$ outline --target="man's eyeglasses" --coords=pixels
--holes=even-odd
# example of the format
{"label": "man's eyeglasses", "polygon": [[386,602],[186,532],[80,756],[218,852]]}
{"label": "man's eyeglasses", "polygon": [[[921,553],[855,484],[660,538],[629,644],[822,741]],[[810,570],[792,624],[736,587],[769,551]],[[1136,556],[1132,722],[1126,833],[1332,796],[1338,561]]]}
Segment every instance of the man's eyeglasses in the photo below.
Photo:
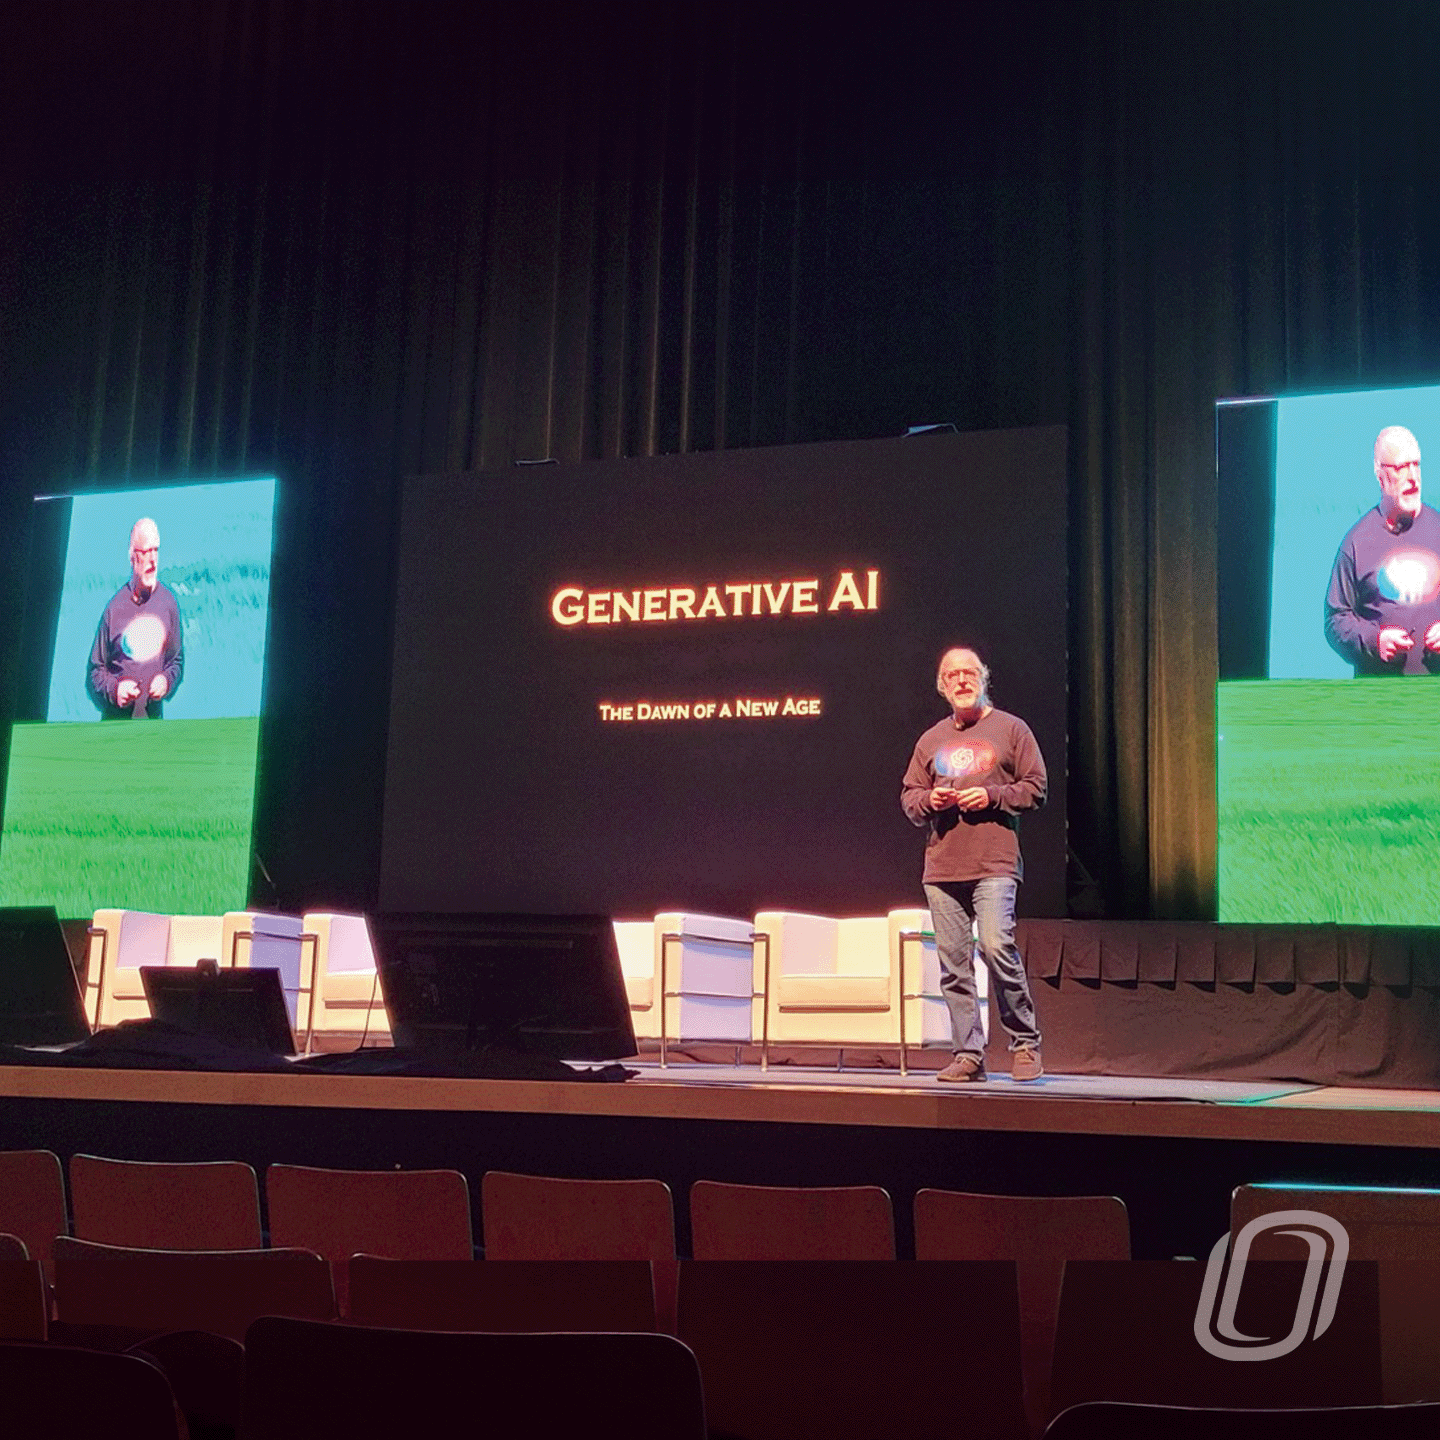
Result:
{"label": "man's eyeglasses", "polygon": [[973,668],[953,669],[941,672],[941,681],[950,682],[960,678],[980,678],[982,671]]}

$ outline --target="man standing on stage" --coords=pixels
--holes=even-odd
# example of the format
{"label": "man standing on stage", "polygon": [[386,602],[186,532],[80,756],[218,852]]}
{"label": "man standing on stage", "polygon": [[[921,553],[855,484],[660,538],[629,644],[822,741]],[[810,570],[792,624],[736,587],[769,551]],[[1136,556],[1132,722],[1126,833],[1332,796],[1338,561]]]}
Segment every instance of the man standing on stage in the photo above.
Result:
{"label": "man standing on stage", "polygon": [[1044,804],[1047,780],[1043,758],[1030,728],[1018,717],[993,708],[989,698],[989,670],[972,648],[955,646],[941,656],[936,685],[954,712],[920,736],[903,780],[901,804],[911,822],[928,829],[923,878],[935,932],[943,993],[951,1016],[953,1060],[936,1077],[942,1081],[964,1083],[985,1081],[984,1038],[975,980],[972,923],[977,927],[979,956],[988,967],[999,1018],[1010,1039],[1013,1079],[1025,1081],[1041,1077],[1040,1035],[1023,962],[1014,940],[1016,891],[1023,874],[1018,833],[1018,814]]}
{"label": "man standing on stage", "polygon": [[1381,431],[1374,446],[1374,471],[1381,490],[1381,499],[1352,526],[1342,541],[1335,560],[1326,599],[1325,634],[1332,648],[1353,665],[1355,675],[1440,674],[1440,514],[1421,502],[1421,452],[1414,434],[1403,426],[1390,426]]}
{"label": "man standing on stage", "polygon": [[159,533],[153,519],[141,518],[131,528],[129,553],[132,575],[108,602],[100,619],[89,662],[88,687],[104,719],[161,718],[163,701],[179,685],[183,670],[182,626],[174,593],[158,579]]}

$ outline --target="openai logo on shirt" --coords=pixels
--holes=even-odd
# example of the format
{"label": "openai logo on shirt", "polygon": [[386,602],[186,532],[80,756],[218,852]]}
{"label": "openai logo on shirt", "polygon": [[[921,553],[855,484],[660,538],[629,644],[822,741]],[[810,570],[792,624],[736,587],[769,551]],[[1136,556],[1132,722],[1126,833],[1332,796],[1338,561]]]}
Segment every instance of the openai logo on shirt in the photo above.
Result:
{"label": "openai logo on shirt", "polygon": [[1378,588],[1383,596],[1395,603],[1412,605],[1428,603],[1440,593],[1440,557],[1427,550],[1411,548],[1392,552],[1378,567],[1376,579]]}
{"label": "openai logo on shirt", "polygon": [[142,663],[154,660],[162,651],[166,638],[166,627],[160,619],[152,615],[141,615],[130,622],[120,636],[120,647],[129,659]]}
{"label": "openai logo on shirt", "polygon": [[935,764],[938,773],[952,779],[962,779],[980,775],[993,769],[996,762],[996,751],[988,741],[978,740],[943,749],[937,753]]}

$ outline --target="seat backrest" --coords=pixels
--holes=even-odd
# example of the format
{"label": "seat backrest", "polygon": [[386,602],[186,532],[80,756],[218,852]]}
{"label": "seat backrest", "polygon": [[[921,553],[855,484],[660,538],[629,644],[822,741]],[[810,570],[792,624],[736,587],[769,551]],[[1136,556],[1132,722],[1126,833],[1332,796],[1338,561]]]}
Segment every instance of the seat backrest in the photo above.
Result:
{"label": "seat backrest", "polygon": [[[744,1043],[761,1034],[763,1021],[762,1001],[756,997],[762,986],[763,960],[751,937],[753,928],[749,919],[684,912],[661,912],[655,916],[653,939],[657,990],[662,974],[670,995],[663,1000],[666,1033],[671,1038],[704,1038]],[[666,942],[667,935],[680,937]]]}
{"label": "seat backrest", "polygon": [[656,974],[656,959],[654,947],[655,926],[653,921],[612,921],[623,976],[648,979]]}
{"label": "seat backrest", "polygon": [[672,1337],[654,1334],[559,1333],[549,1334],[435,1333],[338,1325],[323,1326],[269,1318],[255,1321],[246,1339],[245,1440],[312,1440],[320,1434],[344,1435],[349,1440],[392,1440],[399,1435],[475,1434],[477,1410],[498,1417],[523,1417],[512,1433],[598,1437],[603,1440],[654,1434],[672,1440],[706,1440],[705,1408],[695,1356]]}
{"label": "seat backrest", "polygon": [[374,945],[367,918],[363,913],[305,912],[301,919],[302,932],[317,936],[317,980],[328,974],[373,974],[376,968]]}
{"label": "seat backrest", "polygon": [[313,980],[314,948],[312,943],[302,940],[303,929],[301,917],[268,912],[245,911],[226,913],[222,918],[222,966],[272,968],[278,970],[292,1028],[300,1035],[306,1034],[313,1026]]}
{"label": "seat backrest", "polygon": [[886,917],[866,917],[843,918],[837,922],[835,972],[841,975],[873,976],[892,974],[888,943],[888,922]]}
{"label": "seat backrest", "polygon": [[482,1179],[482,1214],[486,1257],[501,1260],[632,1260],[673,1261],[676,1253],[672,1193],[662,1181],[649,1179],[603,1180],[560,1179],[490,1171]]}
{"label": "seat backrest", "polygon": [[768,935],[770,940],[772,977],[795,974],[836,974],[840,923],[834,918],[797,912],[763,911],[755,915],[755,931]]}
{"label": "seat backrest", "polygon": [[47,1150],[0,1152],[0,1231],[14,1235],[23,1241],[31,1257],[40,1261],[48,1282],[52,1277],[52,1250],[54,1238],[68,1230],[63,1173],[59,1157]]}
{"label": "seat backrest", "polygon": [[[1020,1440],[1027,1435],[1022,1406],[1015,1266],[1001,1262],[913,1264],[826,1262],[695,1262],[681,1261],[678,1335],[694,1350],[704,1376],[708,1419],[715,1433],[767,1440],[798,1436],[868,1437],[976,1435],[992,1440]],[[957,1315],[975,1318],[956,1345],[970,1383],[960,1391],[946,1374],[934,1372],[938,1330]]]}
{"label": "seat backrest", "polygon": [[314,1252],[282,1248],[235,1251],[160,1251],[105,1246],[62,1236],[56,1247],[56,1318],[68,1325],[113,1326],[156,1333],[198,1329],[242,1341],[249,1323],[263,1314],[327,1320],[334,1317],[335,1309],[329,1265]]}
{"label": "seat backrest", "polygon": [[409,1260],[470,1260],[474,1254],[469,1191],[465,1177],[457,1171],[348,1171],[276,1164],[266,1171],[266,1194],[272,1244],[313,1250],[331,1262],[341,1316],[347,1313],[349,1257],[359,1253]]}
{"label": "seat backrest", "polygon": [[588,1331],[653,1331],[657,1325],[651,1267],[645,1260],[525,1261],[408,1261],[356,1255],[349,1265],[349,1318],[351,1323],[386,1328],[434,1330],[479,1330],[501,1332]]}
{"label": "seat backrest", "polygon": [[94,912],[89,936],[85,989],[85,1010],[93,1028],[115,1024],[119,1019],[129,1018],[115,997],[119,969],[124,968],[133,971],[142,965],[162,965],[166,963],[170,916],[157,913],[117,909],[101,909]]}
{"label": "seat backrest", "polygon": [[1382,1331],[1384,1397],[1392,1402],[1435,1399],[1435,1336],[1440,1333],[1440,1191],[1404,1188],[1299,1186],[1254,1184],[1238,1187],[1231,1196],[1231,1245],[1247,1226],[1253,1224],[1247,1257],[1254,1260],[1306,1260],[1310,1247],[1295,1227],[1266,1225],[1264,1217],[1295,1210],[1317,1212],[1341,1223],[1347,1236],[1349,1261],[1376,1261]]}
{"label": "seat backrest", "polygon": [[[0,1341],[44,1341],[47,1337],[48,1297],[45,1281],[39,1262],[0,1247]],[[13,1241],[23,1253],[23,1244],[11,1236],[0,1236],[0,1240]]]}
{"label": "seat backrest", "polygon": [[693,1185],[690,1194],[692,1249],[695,1260],[870,1261],[895,1260],[894,1216],[890,1198],[884,1189],[872,1186],[799,1188],[738,1185],[702,1180]]}
{"label": "seat backrest", "polygon": [[[1282,1210],[1306,1210],[1320,1212],[1342,1223],[1349,1238],[1349,1259],[1385,1261],[1440,1261],[1440,1190],[1364,1187],[1310,1187],[1253,1184],[1236,1187],[1231,1201],[1231,1235],[1237,1235],[1246,1224]],[[1309,1250],[1302,1237],[1273,1228],[1262,1228],[1254,1237],[1250,1253],[1252,1259],[1305,1259]]]}
{"label": "seat backrest", "polygon": [[482,1209],[485,1255],[494,1260],[622,1261],[647,1260],[653,1266],[655,1306],[660,1327],[673,1333],[675,1312],[676,1258],[673,1198],[667,1185],[655,1179],[593,1180],[558,1179],[491,1171],[482,1179]]}
{"label": "seat backrest", "polygon": [[1130,1258],[1129,1216],[1121,1199],[1105,1196],[998,1196],[928,1189],[917,1192],[913,1206],[916,1260],[1012,1260],[1017,1266],[1027,1407],[1034,1427],[1040,1427],[1049,1415],[1050,1366],[1065,1262],[1070,1259],[1123,1261]]}
{"label": "seat backrest", "polygon": [[165,962],[169,966],[194,966],[203,959],[213,961],[218,965],[228,965],[228,959],[224,958],[223,921],[220,916],[175,915],[170,917]]}
{"label": "seat backrest", "polygon": [[[1055,1413],[1082,1402],[1101,1400],[1158,1405],[1275,1408],[1374,1405],[1381,1402],[1379,1315],[1374,1267],[1352,1264],[1346,1269],[1333,1319],[1323,1333],[1306,1338],[1290,1353],[1273,1355],[1261,1363],[1237,1363],[1225,1353],[1215,1353],[1198,1339],[1208,1325],[1213,1345],[1233,1343],[1215,1334],[1215,1315],[1206,1315],[1202,1296],[1208,1265],[1184,1261],[1070,1261],[1065,1268],[1052,1368],[1051,1407]],[[1251,1263],[1246,1270],[1234,1327],[1246,1336],[1280,1340],[1292,1330],[1304,1265]]]}
{"label": "seat backrest", "polygon": [[107,1245],[160,1250],[240,1250],[258,1248],[262,1243],[258,1187],[254,1170],[242,1161],[162,1163],[120,1160],[77,1154],[70,1161],[71,1200],[76,1237]]}
{"label": "seat backrest", "polygon": [[1167,1440],[1359,1440],[1426,1440],[1440,1432],[1440,1404],[1399,1405],[1321,1409],[1245,1410],[1159,1406],[1106,1402],[1092,1402],[1069,1408],[1054,1419],[1045,1433],[1045,1440],[1154,1440],[1162,1435]]}
{"label": "seat backrest", "polygon": [[180,1416],[170,1387],[160,1368],[142,1357],[50,1344],[0,1343],[0,1394],[4,1394],[4,1433],[15,1436],[44,1436],[46,1440],[93,1440],[97,1436],[121,1436],[129,1440],[178,1440],[182,1433]]}

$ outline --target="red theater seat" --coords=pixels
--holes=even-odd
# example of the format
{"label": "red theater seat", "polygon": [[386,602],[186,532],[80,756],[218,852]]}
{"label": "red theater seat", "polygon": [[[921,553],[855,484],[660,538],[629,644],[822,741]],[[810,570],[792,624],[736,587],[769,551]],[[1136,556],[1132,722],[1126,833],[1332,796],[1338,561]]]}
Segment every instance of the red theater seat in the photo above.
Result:
{"label": "red theater seat", "polygon": [[1128,1215],[1121,1199],[1105,1196],[997,1196],[927,1189],[917,1192],[913,1206],[916,1260],[1010,1260],[1017,1264],[1023,1357],[1028,1412],[1036,1428],[1049,1416],[1050,1371],[1064,1266],[1067,1260],[1129,1260],[1131,1252]]}
{"label": "red theater seat", "polygon": [[335,1308],[329,1266],[320,1256],[304,1250],[282,1249],[213,1252],[137,1250],[103,1246],[64,1237],[56,1245],[56,1300],[58,1321],[67,1326],[107,1327],[151,1334],[198,1329],[241,1341],[249,1324],[261,1315],[281,1315],[322,1320],[333,1319]]}
{"label": "red theater seat", "polygon": [[356,1324],[398,1329],[511,1332],[578,1331],[654,1331],[656,1318],[651,1267],[646,1261],[503,1261],[407,1261],[357,1255],[350,1262],[349,1320]]}
{"label": "red theater seat", "polygon": [[396,1259],[427,1260],[469,1260],[473,1258],[470,1200],[466,1178],[457,1171],[347,1171],[275,1164],[265,1172],[271,1244],[314,1250],[332,1263],[339,1314],[348,1314],[348,1267],[351,1256],[362,1253]]}
{"label": "red theater seat", "polygon": [[661,1329],[674,1333],[676,1266],[673,1198],[667,1185],[652,1179],[600,1180],[557,1179],[491,1171],[482,1180],[483,1229],[486,1259],[508,1261],[649,1261],[653,1269],[655,1313]]}
{"label": "red theater seat", "polygon": [[261,1318],[246,1337],[245,1440],[309,1440],[332,1434],[350,1440],[394,1440],[398,1437],[495,1434],[616,1440],[663,1436],[667,1440],[706,1440],[705,1407],[695,1355],[673,1337],[657,1334],[536,1334],[436,1333]]}
{"label": "red theater seat", "polygon": [[120,1160],[76,1154],[69,1163],[75,1237],[100,1244],[150,1250],[244,1250],[262,1246],[258,1187],[254,1170],[243,1162],[158,1163]]}
{"label": "red theater seat", "polygon": [[892,1203],[886,1190],[871,1186],[798,1188],[738,1185],[702,1180],[691,1186],[690,1199],[693,1256],[697,1260],[770,1260],[893,1261],[896,1255]]}
{"label": "red theater seat", "polygon": [[796,1437],[874,1440],[878,1437],[982,1437],[986,1440],[1026,1440],[1029,1434],[1023,1411],[1015,1266],[1008,1263],[724,1262],[682,1261],[679,1293],[679,1336],[694,1350],[704,1377],[707,1414],[714,1433],[754,1440],[792,1440]]}
{"label": "red theater seat", "polygon": [[0,1152],[0,1232],[11,1234],[23,1241],[30,1256],[40,1261],[48,1279],[53,1278],[52,1249],[55,1237],[68,1232],[63,1173],[59,1158],[48,1150]]}
{"label": "red theater seat", "polygon": [[54,1345],[0,1343],[0,1393],[4,1398],[4,1434],[16,1437],[42,1437],[46,1440],[94,1440],[98,1437],[122,1437],[126,1440],[179,1440],[184,1433],[174,1396],[161,1369],[142,1357]]}
{"label": "red theater seat", "polygon": [[[47,1338],[48,1296],[39,1261],[12,1255],[0,1257],[0,1341],[43,1341]],[[0,1240],[13,1240],[13,1237],[0,1237]]]}

